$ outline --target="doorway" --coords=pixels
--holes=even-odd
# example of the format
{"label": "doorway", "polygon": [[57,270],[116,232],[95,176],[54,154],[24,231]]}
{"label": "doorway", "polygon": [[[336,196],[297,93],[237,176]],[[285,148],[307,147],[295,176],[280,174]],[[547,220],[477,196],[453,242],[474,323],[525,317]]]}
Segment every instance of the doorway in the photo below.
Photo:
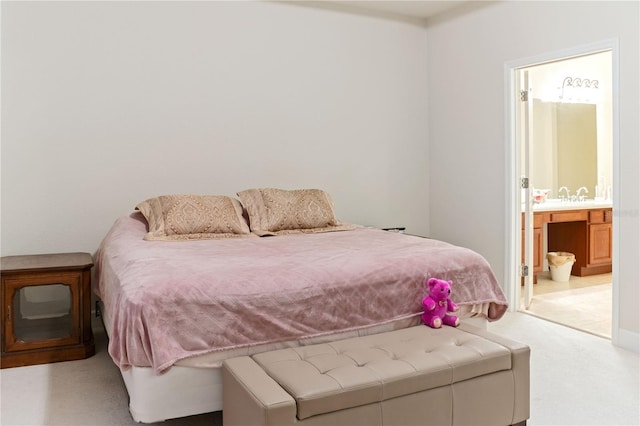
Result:
{"label": "doorway", "polygon": [[[515,92],[526,105],[515,103],[512,109],[512,133],[516,142],[513,168],[515,176],[529,178],[520,181],[526,188],[516,190],[512,235],[516,235],[514,266],[510,269],[515,276],[512,302],[520,311],[611,339],[617,303],[613,256],[614,225],[612,221],[615,189],[613,120],[614,89],[612,48],[595,48],[570,55],[551,55],[548,59],[521,63],[511,69]],[[594,317],[593,300],[612,301],[599,318]],[[568,274],[566,264],[561,268],[557,263],[555,254],[568,255],[562,259],[572,262]]]}

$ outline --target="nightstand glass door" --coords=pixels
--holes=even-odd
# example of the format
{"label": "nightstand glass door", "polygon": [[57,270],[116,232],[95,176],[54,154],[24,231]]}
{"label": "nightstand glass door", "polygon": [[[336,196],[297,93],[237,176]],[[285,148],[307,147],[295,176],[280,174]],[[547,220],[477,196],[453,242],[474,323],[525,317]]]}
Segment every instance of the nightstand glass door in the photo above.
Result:
{"label": "nightstand glass door", "polygon": [[62,284],[53,284],[49,285],[21,287],[13,296],[13,329],[16,340],[26,343],[43,340],[69,338],[72,333],[71,300],[71,292],[69,286]]}
{"label": "nightstand glass door", "polygon": [[76,295],[79,283],[78,274],[57,274],[50,276],[45,275],[32,278],[28,283],[21,279],[17,280],[9,279],[5,281],[5,302],[6,316],[5,320],[6,342],[5,350],[11,351],[49,347],[61,345],[78,343],[80,339],[78,328],[78,322],[79,308]]}

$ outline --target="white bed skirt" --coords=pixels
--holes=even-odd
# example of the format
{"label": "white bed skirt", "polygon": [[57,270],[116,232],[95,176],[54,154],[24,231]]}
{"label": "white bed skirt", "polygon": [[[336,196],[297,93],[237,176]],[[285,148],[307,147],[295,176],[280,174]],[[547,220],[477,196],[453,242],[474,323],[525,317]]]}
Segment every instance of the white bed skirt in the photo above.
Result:
{"label": "white bed skirt", "polygon": [[[133,367],[127,370],[120,370],[129,396],[129,409],[134,421],[144,423],[153,423],[172,419],[222,410],[223,397],[221,369],[219,365],[206,367],[198,366],[198,361],[192,359],[179,362],[162,375],[157,375],[151,367]],[[367,329],[328,336],[313,341],[305,340],[304,344],[314,344],[323,341],[337,340],[361,335],[378,333],[414,325],[408,322],[392,323]],[[461,306],[458,314],[464,322],[486,329],[486,306]],[[110,335],[108,314],[100,302],[101,313],[107,334]],[[295,342],[288,342],[287,346],[300,346]],[[205,358],[205,364],[212,360]],[[227,357],[239,355],[231,354]]]}
{"label": "white bed skirt", "polygon": [[125,371],[121,371],[130,399],[129,406],[130,413],[135,421],[145,423],[153,423],[175,418],[183,417],[222,410],[222,376],[220,368],[202,368],[174,366],[165,374],[157,376],[151,367],[134,367]]}

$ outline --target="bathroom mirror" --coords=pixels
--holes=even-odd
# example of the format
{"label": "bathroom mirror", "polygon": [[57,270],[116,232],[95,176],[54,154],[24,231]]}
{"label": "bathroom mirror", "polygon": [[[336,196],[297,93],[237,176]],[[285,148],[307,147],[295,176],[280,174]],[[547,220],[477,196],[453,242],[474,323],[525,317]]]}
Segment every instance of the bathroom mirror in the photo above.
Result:
{"label": "bathroom mirror", "polygon": [[535,188],[552,190],[548,193],[548,198],[559,198],[558,189],[564,186],[568,187],[573,196],[580,187],[586,187],[588,191],[587,198],[593,198],[598,180],[598,148],[596,116],[596,104],[545,102],[534,98],[533,111],[533,147],[532,180]]}

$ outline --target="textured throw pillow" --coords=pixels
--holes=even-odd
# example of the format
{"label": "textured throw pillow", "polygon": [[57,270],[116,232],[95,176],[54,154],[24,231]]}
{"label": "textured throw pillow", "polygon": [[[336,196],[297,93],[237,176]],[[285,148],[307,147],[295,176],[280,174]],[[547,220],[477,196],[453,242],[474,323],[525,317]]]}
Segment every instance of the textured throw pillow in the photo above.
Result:
{"label": "textured throw pillow", "polygon": [[242,206],[238,200],[227,196],[177,195],[165,195],[146,200],[135,207],[147,218],[149,232],[145,235],[144,240],[190,240],[241,237],[251,236],[250,230],[246,221],[243,216]]}
{"label": "textured throw pillow", "polygon": [[270,188],[244,190],[237,194],[248,213],[251,231],[260,236],[299,233],[325,232],[356,229],[354,225],[339,223],[335,216],[331,199],[327,193],[318,189],[286,190]]}

